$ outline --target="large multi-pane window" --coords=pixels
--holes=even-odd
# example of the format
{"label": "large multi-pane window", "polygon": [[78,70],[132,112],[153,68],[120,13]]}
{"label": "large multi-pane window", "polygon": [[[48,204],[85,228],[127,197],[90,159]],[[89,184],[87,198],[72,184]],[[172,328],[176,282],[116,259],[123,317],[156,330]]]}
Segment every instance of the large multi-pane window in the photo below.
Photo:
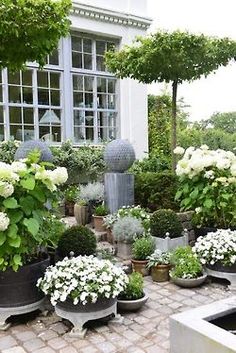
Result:
{"label": "large multi-pane window", "polygon": [[[35,63],[28,63],[26,70],[15,73],[10,73],[5,68],[0,76],[0,140],[15,139],[24,141],[32,139],[39,139],[53,143],[59,143],[65,139],[71,139],[75,144],[84,143],[97,143],[115,138],[117,126],[117,106],[116,79],[105,69],[104,56],[105,51],[115,46],[111,40],[103,40],[77,34],[67,39],[63,39],[59,49],[47,58],[47,64],[41,71]],[[67,51],[71,48],[71,54]]]}

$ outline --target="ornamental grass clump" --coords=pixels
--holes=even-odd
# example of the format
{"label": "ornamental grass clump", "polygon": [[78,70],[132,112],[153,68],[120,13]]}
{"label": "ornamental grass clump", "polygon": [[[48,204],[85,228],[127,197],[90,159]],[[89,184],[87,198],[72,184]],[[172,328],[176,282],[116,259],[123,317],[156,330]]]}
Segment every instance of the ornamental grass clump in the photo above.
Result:
{"label": "ornamental grass clump", "polygon": [[215,232],[209,232],[206,236],[202,237],[202,236],[198,238],[193,249],[193,251],[199,259],[202,265],[215,265],[216,263],[220,263],[225,266],[233,266],[236,262],[236,232],[229,229],[219,229]]}
{"label": "ornamental grass clump", "polygon": [[181,236],[183,231],[183,227],[178,217],[174,211],[165,209],[161,209],[156,211],[152,214],[152,215],[150,219],[150,227],[151,235],[155,237],[161,238],[165,238],[167,236],[167,232],[170,238],[176,238]]}
{"label": "ornamental grass clump", "polygon": [[0,161],[0,259],[0,272],[10,268],[16,271],[23,265],[33,261],[38,258],[41,251],[42,246],[47,247],[48,240],[40,233],[40,229],[45,219],[50,213],[47,205],[56,206],[58,202],[58,186],[66,182],[68,176],[66,168],[61,167],[55,168],[51,165],[52,169],[48,170],[43,163],[39,163],[40,157],[40,153],[35,151],[29,154],[28,158],[20,161],[14,161],[11,165]]}
{"label": "ornamental grass clump", "polygon": [[97,244],[95,235],[90,229],[86,227],[81,225],[76,225],[78,226],[73,226],[67,229],[62,235],[59,240],[57,250],[58,254],[61,258],[70,256],[71,251],[74,256],[85,255],[94,255],[96,251]]}
{"label": "ornamental grass clump", "polygon": [[57,262],[55,266],[48,267],[43,278],[39,279],[37,286],[47,295],[51,296],[51,302],[53,306],[60,302],[64,302],[68,300],[72,301],[74,305],[80,304],[95,303],[101,298],[115,298],[122,292],[123,292],[128,283],[128,277],[121,268],[114,265],[108,260],[101,260],[93,256],[80,256],[69,259],[65,258],[63,261]]}
{"label": "ornamental grass clump", "polygon": [[179,178],[179,188],[176,195],[176,200],[180,201],[181,210],[185,211],[190,210],[195,210],[194,223],[198,226],[202,226],[222,228],[228,228],[236,226],[236,200],[235,196],[236,190],[236,155],[232,152],[219,149],[217,150],[210,150],[205,144],[199,148],[190,147],[185,150],[177,149],[184,155],[177,165],[176,172]]}

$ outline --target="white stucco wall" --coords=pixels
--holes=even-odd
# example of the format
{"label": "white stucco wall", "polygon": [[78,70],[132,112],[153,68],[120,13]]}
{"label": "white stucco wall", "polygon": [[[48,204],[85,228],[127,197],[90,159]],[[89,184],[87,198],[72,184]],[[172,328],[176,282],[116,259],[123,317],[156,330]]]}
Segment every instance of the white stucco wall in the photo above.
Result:
{"label": "white stucco wall", "polygon": [[[137,35],[145,35],[148,24],[151,21],[146,17],[147,11],[147,0],[87,0],[81,1],[73,0],[74,7],[79,9],[81,7],[85,9],[81,16],[81,11],[76,11],[71,15],[72,29],[104,36],[116,38],[119,42],[121,47],[125,44],[130,44]],[[137,158],[142,158],[148,150],[148,132],[147,109],[147,90],[146,86],[130,79],[124,79],[119,82],[119,107],[118,105],[120,132],[119,137],[129,140],[133,145],[135,149]],[[107,14],[107,19],[101,18],[100,13]],[[109,20],[110,16],[117,21],[122,22],[119,23]],[[98,10],[98,16],[90,15],[93,11],[95,15]],[[139,24],[135,26],[136,20]],[[146,22],[146,26],[141,24]]]}

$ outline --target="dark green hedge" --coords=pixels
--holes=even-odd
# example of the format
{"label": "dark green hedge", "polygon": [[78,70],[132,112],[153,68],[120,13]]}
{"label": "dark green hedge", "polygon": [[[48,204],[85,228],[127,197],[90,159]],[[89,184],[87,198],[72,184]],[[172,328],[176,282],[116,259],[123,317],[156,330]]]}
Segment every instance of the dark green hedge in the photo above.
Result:
{"label": "dark green hedge", "polygon": [[152,172],[140,173],[135,175],[135,204],[138,204],[153,211],[161,208],[172,209],[178,211],[179,207],[178,203],[174,200],[177,189],[177,177],[172,173],[168,171],[157,173]]}

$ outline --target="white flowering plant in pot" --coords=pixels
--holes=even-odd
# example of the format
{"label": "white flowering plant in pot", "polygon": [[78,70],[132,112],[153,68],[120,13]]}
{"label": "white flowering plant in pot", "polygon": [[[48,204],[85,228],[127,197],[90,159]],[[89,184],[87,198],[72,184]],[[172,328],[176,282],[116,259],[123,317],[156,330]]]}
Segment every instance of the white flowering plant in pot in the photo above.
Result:
{"label": "white flowering plant in pot", "polygon": [[29,154],[28,158],[20,161],[15,161],[9,164],[0,161],[0,271],[4,271],[11,268],[16,271],[23,265],[33,261],[37,257],[40,250],[40,245],[44,242],[45,246],[45,236],[40,236],[40,227],[44,219],[49,213],[49,204],[52,208],[57,202],[57,190],[58,186],[65,182],[68,176],[66,168],[60,167],[55,169],[53,165],[49,165],[51,169],[46,169],[46,163],[39,163],[40,153],[35,151]]}
{"label": "white flowering plant in pot", "polygon": [[181,211],[195,210],[194,223],[199,226],[205,226],[221,228],[236,227],[236,200],[235,196],[236,190],[236,155],[232,152],[220,149],[216,150],[210,150],[205,144],[199,148],[190,147],[185,150],[179,147],[175,151],[176,153],[183,154],[177,165],[176,172],[179,177],[179,188],[176,195],[176,200],[180,201]]}
{"label": "white flowering plant in pot", "polygon": [[102,260],[92,256],[81,256],[70,258],[65,258],[61,261],[57,262],[55,266],[49,266],[46,271],[43,277],[38,280],[38,286],[45,294],[50,296],[52,305],[54,306],[58,303],[68,301],[73,302],[74,305],[80,304],[85,305],[88,303],[95,303],[100,299],[105,299],[116,298],[126,287],[128,283],[128,277],[121,268],[114,265],[108,260]]}
{"label": "white flowering plant in pot", "polygon": [[224,266],[233,266],[236,262],[236,232],[229,229],[219,229],[215,232],[209,232],[206,236],[198,238],[193,248],[193,251],[200,261],[202,265],[214,265],[220,262]]}

